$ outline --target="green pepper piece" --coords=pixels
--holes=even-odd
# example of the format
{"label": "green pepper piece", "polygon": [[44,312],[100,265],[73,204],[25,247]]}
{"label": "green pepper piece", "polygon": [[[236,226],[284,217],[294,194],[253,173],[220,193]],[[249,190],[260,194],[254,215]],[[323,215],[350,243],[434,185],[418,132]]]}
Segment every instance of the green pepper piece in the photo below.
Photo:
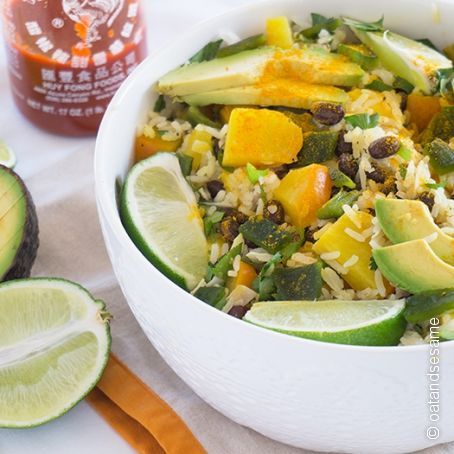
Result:
{"label": "green pepper piece", "polygon": [[419,323],[441,315],[446,312],[454,310],[454,290],[442,290],[444,291],[429,292],[416,295],[407,298],[406,303],[406,308],[404,312],[405,318],[411,323]]}
{"label": "green pepper piece", "polygon": [[350,60],[359,65],[365,70],[368,71],[372,70],[378,66],[379,61],[376,55],[371,52],[367,47],[361,44],[339,44],[337,52],[349,58]]}
{"label": "green pepper piece", "polygon": [[335,187],[340,188],[345,187],[351,189],[355,189],[356,187],[356,183],[346,175],[344,173],[337,169],[331,169],[330,171],[330,175],[332,182]]}
{"label": "green pepper piece", "polygon": [[440,139],[436,139],[430,143],[429,143],[424,146],[424,153],[430,157],[430,164],[434,171],[439,175],[443,175],[450,172],[454,171],[454,151],[447,143]]}
{"label": "green pepper piece", "polygon": [[422,134],[420,140],[421,144],[424,145],[432,141],[437,138],[449,142],[454,135],[454,106],[444,106],[440,112],[433,117],[426,130]]}
{"label": "green pepper piece", "polygon": [[194,294],[195,297],[212,306],[218,309],[222,309],[225,304],[226,300],[226,289],[223,287],[200,287]]}
{"label": "green pepper piece", "polygon": [[297,167],[301,167],[316,163],[322,163],[334,159],[339,136],[339,132],[323,131],[318,132],[314,131],[315,132],[309,132],[304,134],[303,148],[298,155],[298,161],[296,165]]}
{"label": "green pepper piece", "polygon": [[347,205],[351,206],[360,197],[360,192],[355,190],[348,192],[341,190],[324,205],[318,210],[317,215],[318,219],[325,219],[338,218],[344,214],[343,206]]}
{"label": "green pepper piece", "polygon": [[247,50],[252,50],[266,45],[267,41],[265,34],[260,34],[249,37],[238,42],[220,49],[217,54],[217,58],[223,58],[229,56],[234,55]]}
{"label": "green pepper piece", "polygon": [[314,300],[319,298],[321,294],[322,284],[322,279],[321,275],[322,265],[321,261],[316,263],[294,268],[276,268],[273,273],[272,276],[276,289],[276,293],[275,300],[280,301],[305,300]]}
{"label": "green pepper piece", "polygon": [[185,117],[194,127],[199,124],[203,124],[213,128],[220,129],[221,127],[220,123],[214,121],[208,118],[198,107],[194,106],[190,106],[186,112]]}
{"label": "green pepper piece", "polygon": [[240,226],[240,232],[244,238],[272,254],[274,254],[281,250],[281,249],[295,240],[295,234],[288,230],[282,228],[268,219],[259,219],[255,218],[248,221]]}

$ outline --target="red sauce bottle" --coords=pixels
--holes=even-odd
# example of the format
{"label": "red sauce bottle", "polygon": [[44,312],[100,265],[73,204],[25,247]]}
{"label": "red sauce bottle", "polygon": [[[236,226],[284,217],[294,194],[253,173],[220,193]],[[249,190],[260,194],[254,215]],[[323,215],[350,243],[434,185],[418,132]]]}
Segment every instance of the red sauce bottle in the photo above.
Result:
{"label": "red sauce bottle", "polygon": [[91,135],[96,133],[109,101],[126,77],[146,56],[146,37],[140,0],[3,0],[3,10],[4,28],[10,79],[14,100],[20,111],[32,122],[39,127],[54,133],[75,136]]}

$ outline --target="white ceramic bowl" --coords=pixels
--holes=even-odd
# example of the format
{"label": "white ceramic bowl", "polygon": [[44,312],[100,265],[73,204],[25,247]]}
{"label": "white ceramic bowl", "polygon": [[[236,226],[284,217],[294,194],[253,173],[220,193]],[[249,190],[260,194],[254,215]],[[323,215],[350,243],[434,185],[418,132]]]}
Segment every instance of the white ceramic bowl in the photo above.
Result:
{"label": "white ceramic bowl", "polygon": [[[429,347],[385,348],[352,347],[309,341],[268,331],[232,318],[194,298],[167,279],[144,258],[123,229],[115,202],[115,179],[124,177],[131,163],[131,153],[137,124],[142,123],[154,97],[151,85],[168,71],[179,65],[222,30],[232,31],[243,37],[262,32],[266,17],[284,14],[296,20],[308,21],[310,11],[332,16],[344,14],[365,20],[375,20],[384,13],[388,27],[416,38],[427,37],[440,46],[453,41],[454,3],[438,2],[442,23],[434,23],[432,3],[425,0],[383,0],[375,2],[356,0],[269,0],[237,9],[200,25],[145,61],[124,84],[112,102],[101,127],[96,148],[96,196],[107,249],[120,284],[131,308],[149,339],[172,368],[201,397],[226,416],[267,436],[288,444],[320,451],[393,454],[417,450],[439,443],[454,440],[454,342],[442,345],[440,372],[440,421],[433,423],[429,421]],[[439,427],[440,438],[431,440],[425,434],[429,426]]]}

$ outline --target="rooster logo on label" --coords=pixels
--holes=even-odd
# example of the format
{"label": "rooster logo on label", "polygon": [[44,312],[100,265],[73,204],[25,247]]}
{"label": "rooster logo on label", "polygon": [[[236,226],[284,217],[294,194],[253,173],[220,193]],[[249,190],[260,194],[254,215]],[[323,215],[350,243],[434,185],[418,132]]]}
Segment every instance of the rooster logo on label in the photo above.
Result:
{"label": "rooster logo on label", "polygon": [[99,27],[104,26],[110,28],[120,13],[124,5],[125,0],[62,0],[62,6],[65,13],[71,20],[75,22],[78,30],[78,35],[83,41],[86,47],[91,47],[92,44],[100,39]]}

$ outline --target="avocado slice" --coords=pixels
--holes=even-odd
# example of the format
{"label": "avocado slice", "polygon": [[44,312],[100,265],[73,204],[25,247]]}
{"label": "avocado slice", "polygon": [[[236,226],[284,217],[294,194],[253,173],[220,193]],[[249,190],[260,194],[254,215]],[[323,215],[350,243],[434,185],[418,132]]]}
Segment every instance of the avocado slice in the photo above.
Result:
{"label": "avocado slice", "polygon": [[231,88],[189,95],[182,97],[183,101],[191,105],[202,106],[213,104],[238,105],[281,106],[294,108],[309,109],[316,103],[322,101],[343,104],[349,99],[346,92],[339,88],[331,86],[315,85],[295,80],[278,80],[256,85]]}
{"label": "avocado slice", "polygon": [[418,294],[423,292],[454,289],[454,267],[446,263],[436,255],[425,240],[419,239],[395,245],[377,249],[373,251],[373,257],[377,265],[384,277],[394,285],[399,288],[414,294]]}
{"label": "avocado slice", "polygon": [[183,96],[200,93],[223,90],[236,87],[241,87],[258,84],[265,81],[272,81],[278,79],[294,79],[313,84],[344,86],[348,87],[357,85],[363,78],[364,72],[359,66],[349,60],[344,56],[330,53],[323,49],[310,47],[299,49],[280,50],[269,47],[264,47],[259,49],[244,51],[234,55],[205,62],[188,64],[170,72],[159,80],[157,89],[161,93],[173,96]]}
{"label": "avocado slice", "polygon": [[363,31],[351,25],[352,30],[360,40],[364,44],[375,53],[384,67],[393,73],[401,77],[426,94],[430,94],[435,91],[437,83],[436,71],[440,69],[452,67],[452,62],[442,54],[428,46],[424,44],[392,32],[388,30],[382,31]]}
{"label": "avocado slice", "polygon": [[34,203],[26,187],[18,175],[4,166],[0,166],[0,281],[29,277],[31,269],[36,257],[39,244],[38,235],[38,222]]}
{"label": "avocado slice", "polygon": [[382,199],[378,199],[375,204],[376,215],[383,231],[392,243],[397,244],[419,239],[423,239],[437,232],[437,238],[429,244],[436,255],[449,264],[454,266],[454,239],[442,231],[435,223],[428,208],[423,202],[414,200]]}

